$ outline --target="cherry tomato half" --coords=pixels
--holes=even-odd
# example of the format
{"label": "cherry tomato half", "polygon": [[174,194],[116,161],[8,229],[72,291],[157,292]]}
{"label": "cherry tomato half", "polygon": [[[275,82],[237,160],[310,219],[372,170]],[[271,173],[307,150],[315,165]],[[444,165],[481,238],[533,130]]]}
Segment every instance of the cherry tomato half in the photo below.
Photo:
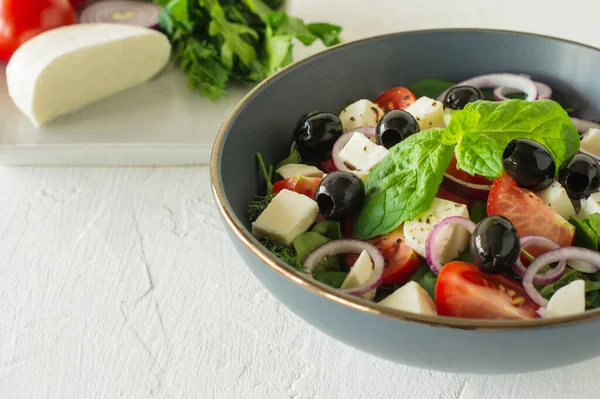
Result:
{"label": "cherry tomato half", "polygon": [[417,100],[414,94],[408,89],[404,87],[397,87],[386,91],[377,97],[375,101],[379,106],[381,108],[386,112],[391,110],[398,109],[404,110]]}

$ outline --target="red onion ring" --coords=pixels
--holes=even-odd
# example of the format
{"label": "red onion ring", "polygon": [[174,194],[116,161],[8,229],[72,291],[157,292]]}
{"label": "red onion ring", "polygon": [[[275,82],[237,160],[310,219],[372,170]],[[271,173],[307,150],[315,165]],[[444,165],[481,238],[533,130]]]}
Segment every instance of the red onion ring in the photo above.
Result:
{"label": "red onion ring", "polygon": [[[569,246],[571,247],[564,247],[552,250],[541,255],[534,260],[529,266],[523,278],[522,284],[529,297],[539,306],[546,307],[549,301],[541,296],[533,284],[533,279],[541,268],[552,263],[561,261],[576,260],[584,261],[594,265],[600,265],[600,253],[595,251],[584,248]],[[596,266],[596,270],[600,270],[600,267]]]}
{"label": "red onion ring", "polygon": [[[553,283],[559,280],[564,273],[566,266],[566,260],[560,260],[557,266],[543,274],[536,274],[533,278],[532,283],[538,285],[545,285]],[[553,250],[561,247],[553,241],[543,236],[527,236],[520,239],[521,248],[524,249],[531,245],[540,245]],[[527,271],[527,269],[522,262],[519,256],[512,270],[516,274],[521,278],[523,278]]]}
{"label": "red onion ring", "polygon": [[577,129],[579,133],[584,133],[593,128],[598,129],[600,129],[600,124],[597,123],[592,121],[584,120],[578,118],[572,117],[571,116],[571,120]]}
{"label": "red onion ring", "polygon": [[335,143],[332,149],[332,158],[335,166],[338,170],[343,171],[353,171],[349,168],[348,168],[339,155],[344,146],[345,146],[352,137],[355,132],[361,133],[362,134],[369,138],[375,137],[376,133],[376,128],[371,126],[367,127],[361,127],[350,131],[341,135]]}
{"label": "red onion ring", "polygon": [[80,17],[80,23],[110,23],[125,24],[150,28],[157,27],[160,14],[162,10],[161,6],[155,4],[121,0],[107,1],[97,2],[84,9]]}
{"label": "red onion ring", "polygon": [[[508,94],[518,93],[522,92],[518,89],[502,86],[498,86],[500,87],[495,88],[493,92],[495,100],[500,101],[505,101],[509,99],[505,97]],[[550,99],[552,95],[552,89],[547,85],[543,83],[534,81],[537,88],[538,94],[537,99]]]}
{"label": "red onion ring", "polygon": [[509,73],[497,73],[491,74],[481,75],[464,81],[453,86],[439,95],[437,99],[438,101],[443,102],[445,97],[449,90],[453,87],[465,85],[471,86],[477,88],[486,88],[503,86],[517,89],[522,92],[527,94],[526,100],[533,101],[537,99],[538,95],[538,90],[534,82],[528,78],[520,75]]}
{"label": "red onion ring", "polygon": [[435,245],[439,234],[444,227],[450,225],[460,225],[471,233],[475,230],[476,224],[469,219],[459,216],[451,216],[444,219],[436,225],[428,235],[425,244],[426,260],[432,272],[437,276],[443,266],[435,249]]}
{"label": "red onion ring", "polygon": [[352,254],[360,254],[364,249],[368,253],[374,265],[372,274],[367,282],[360,286],[354,288],[339,290],[350,295],[360,296],[378,287],[382,282],[383,273],[385,261],[380,251],[373,245],[367,242],[354,239],[341,239],[330,241],[314,249],[306,258],[303,265],[311,275],[314,269],[325,257],[351,253]]}

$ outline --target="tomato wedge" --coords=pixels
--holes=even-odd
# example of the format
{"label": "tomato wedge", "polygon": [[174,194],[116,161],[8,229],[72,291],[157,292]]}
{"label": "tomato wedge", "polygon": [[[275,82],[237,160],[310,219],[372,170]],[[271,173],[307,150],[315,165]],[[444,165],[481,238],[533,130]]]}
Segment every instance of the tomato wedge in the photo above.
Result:
{"label": "tomato wedge", "polygon": [[482,176],[476,175],[472,175],[465,171],[461,170],[457,168],[457,162],[456,155],[453,155],[453,157],[448,168],[447,167],[446,173],[454,177],[467,183],[483,185],[489,185],[493,183],[490,180]]}
{"label": "tomato wedge", "polygon": [[386,91],[380,95],[375,99],[375,103],[386,112],[391,110],[398,109],[404,110],[417,100],[414,94],[408,89],[404,87],[397,87]]}
{"label": "tomato wedge", "polygon": [[287,189],[307,196],[314,199],[317,188],[322,178],[314,177],[297,176],[276,182],[273,187],[273,193],[278,193],[284,189]]}
{"label": "tomato wedge", "polygon": [[456,261],[445,265],[440,272],[436,285],[436,306],[439,315],[468,318],[489,319],[528,319],[537,317],[537,306],[529,299],[521,285],[517,282],[503,275],[490,275],[482,273],[473,264]]}
{"label": "tomato wedge", "polygon": [[[555,242],[562,247],[571,245],[575,231],[574,227],[570,224],[543,201],[530,191],[519,187],[513,179],[506,174],[495,180],[490,191],[487,206],[487,215],[502,215],[512,222],[521,238],[531,235],[543,236]],[[536,256],[544,252],[543,250],[532,248],[528,250],[532,255]]]}

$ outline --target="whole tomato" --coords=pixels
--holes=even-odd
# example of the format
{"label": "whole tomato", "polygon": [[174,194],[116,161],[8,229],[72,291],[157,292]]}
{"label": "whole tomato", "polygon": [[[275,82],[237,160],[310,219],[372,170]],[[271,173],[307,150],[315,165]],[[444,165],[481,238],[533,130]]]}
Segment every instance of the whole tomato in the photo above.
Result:
{"label": "whole tomato", "polygon": [[0,0],[0,41],[0,60],[8,62],[12,55],[24,42],[45,31],[62,26],[77,23],[77,18],[72,6],[68,0]]}

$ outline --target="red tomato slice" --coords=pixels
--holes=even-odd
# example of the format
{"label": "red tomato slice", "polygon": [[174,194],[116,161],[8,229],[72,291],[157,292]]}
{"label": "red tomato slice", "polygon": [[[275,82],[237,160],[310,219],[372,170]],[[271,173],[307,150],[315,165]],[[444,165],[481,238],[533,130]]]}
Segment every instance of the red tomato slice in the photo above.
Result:
{"label": "red tomato slice", "polygon": [[527,296],[521,284],[503,275],[490,275],[482,273],[472,264],[456,261],[445,265],[440,272],[436,285],[436,306],[439,315],[468,318],[489,319],[528,319],[537,317],[536,312],[538,308]]}
{"label": "red tomato slice", "polygon": [[442,186],[440,186],[436,195],[437,198],[439,198],[458,203],[468,205],[466,206],[470,208],[472,201],[469,200],[453,193],[449,191],[445,188]]}
{"label": "red tomato slice", "polygon": [[401,226],[391,233],[373,238],[369,242],[376,246],[381,252],[385,260],[385,266],[383,274],[383,284],[403,284],[407,282],[418,269],[421,262],[419,257],[406,242],[403,233],[403,227]]}
{"label": "red tomato slice", "polygon": [[337,168],[334,163],[332,159],[327,159],[329,160],[322,161],[321,164],[321,168],[324,172],[328,174],[333,172],[337,170]]}
{"label": "red tomato slice", "polygon": [[301,176],[296,176],[287,179],[276,182],[273,187],[273,193],[277,193],[285,189],[299,193],[307,196],[314,199],[316,190],[322,178],[309,177]]}
{"label": "red tomato slice", "polygon": [[417,100],[414,94],[408,89],[404,87],[397,87],[386,91],[380,95],[375,99],[375,103],[386,112],[395,109],[399,109],[403,110],[405,109]]}
{"label": "red tomato slice", "polygon": [[449,166],[446,171],[450,175],[465,182],[473,184],[488,185],[493,184],[490,180],[482,176],[475,175],[471,175],[464,171],[457,168],[457,160],[454,154]]}
{"label": "red tomato slice", "polygon": [[[574,227],[558,214],[548,205],[530,191],[519,187],[513,179],[505,174],[503,176],[495,180],[490,191],[487,206],[487,215],[500,215],[506,217],[515,227],[520,237],[532,235],[539,235],[550,239],[562,247],[571,245],[575,231]],[[528,248],[528,252],[535,256],[545,252],[534,248]]]}

